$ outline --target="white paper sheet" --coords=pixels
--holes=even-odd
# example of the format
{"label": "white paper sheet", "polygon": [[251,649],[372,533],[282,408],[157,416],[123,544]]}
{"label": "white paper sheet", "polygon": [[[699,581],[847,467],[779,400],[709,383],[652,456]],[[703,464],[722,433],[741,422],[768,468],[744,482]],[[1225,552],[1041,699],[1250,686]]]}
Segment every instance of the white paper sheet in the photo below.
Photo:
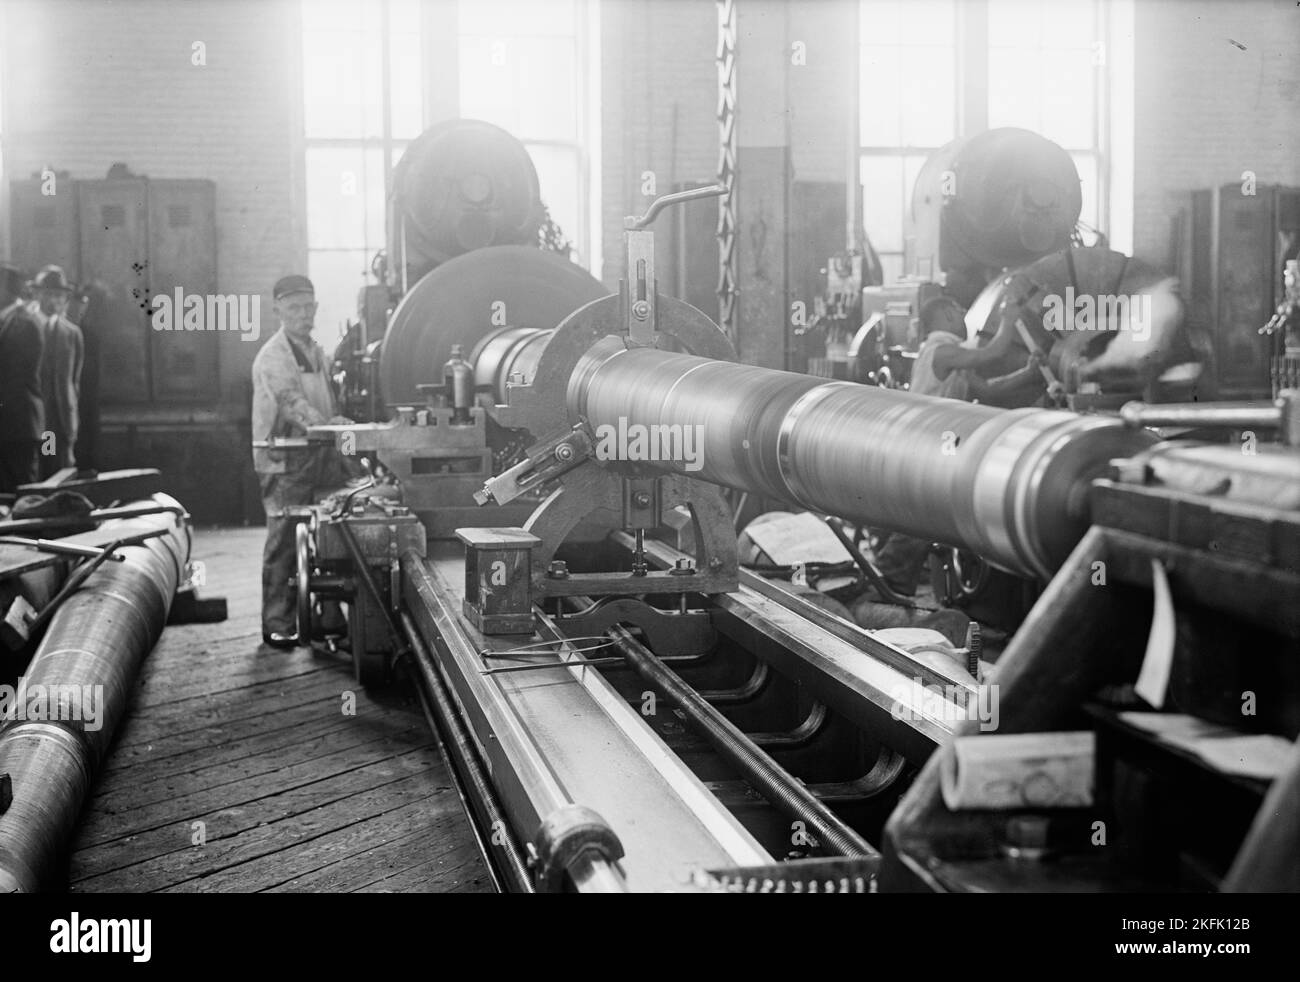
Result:
{"label": "white paper sheet", "polygon": [[805,512],[747,526],[746,531],[758,546],[778,565],[794,565],[813,562],[836,563],[852,559],[850,554],[823,521],[813,514]]}
{"label": "white paper sheet", "polygon": [[1154,558],[1151,562],[1154,599],[1153,618],[1143,662],[1135,688],[1136,694],[1157,708],[1162,708],[1172,668],[1175,638],[1175,625],[1174,610],[1166,574],[1162,565]]}

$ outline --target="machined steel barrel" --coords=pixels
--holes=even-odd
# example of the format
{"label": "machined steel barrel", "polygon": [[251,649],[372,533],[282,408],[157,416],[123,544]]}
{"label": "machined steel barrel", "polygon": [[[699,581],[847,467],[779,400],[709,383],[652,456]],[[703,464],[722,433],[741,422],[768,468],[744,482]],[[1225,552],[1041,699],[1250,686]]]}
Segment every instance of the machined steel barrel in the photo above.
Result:
{"label": "machined steel barrel", "polygon": [[1050,410],[1006,410],[645,348],[630,348],[614,337],[593,345],[571,375],[567,395],[569,413],[619,442],[627,433],[644,442],[627,457],[645,459],[650,466],[798,504],[807,509],[972,550],[1009,571],[1047,578],[1059,567],[1088,526],[1088,487],[1114,457],[1127,457],[1156,441],[1152,434],[1126,428],[1119,420]]}
{"label": "machined steel barrel", "polygon": [[127,713],[139,667],[160,636],[189,554],[189,532],[179,504],[163,494],[154,499],[177,510],[121,521],[123,537],[158,528],[160,535],[118,549],[125,561],[104,563],[60,605],[18,686],[8,719],[0,727],[0,772],[11,775],[13,800],[0,819],[0,892],[33,892],[56,884],[60,860],[114,732]]}

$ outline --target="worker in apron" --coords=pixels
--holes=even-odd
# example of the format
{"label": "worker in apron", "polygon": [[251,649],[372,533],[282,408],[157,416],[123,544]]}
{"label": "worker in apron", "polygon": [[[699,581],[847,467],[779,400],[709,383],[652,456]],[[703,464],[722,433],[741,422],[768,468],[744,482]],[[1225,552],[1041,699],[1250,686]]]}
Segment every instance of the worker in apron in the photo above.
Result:
{"label": "worker in apron", "polygon": [[[287,276],[275,283],[273,308],[280,326],[259,351],[252,366],[253,392],[252,427],[255,443],[305,435],[308,427],[321,424],[347,424],[353,421],[336,414],[329,358],[311,336],[317,305],[312,283],[304,275]],[[356,472],[334,446],[279,447],[255,446],[253,455],[268,525],[262,573],[262,627],[264,643],[277,648],[288,648],[311,641],[298,636],[294,589],[290,582],[295,573],[294,523],[285,516],[289,506],[314,504],[330,492],[343,486]]]}

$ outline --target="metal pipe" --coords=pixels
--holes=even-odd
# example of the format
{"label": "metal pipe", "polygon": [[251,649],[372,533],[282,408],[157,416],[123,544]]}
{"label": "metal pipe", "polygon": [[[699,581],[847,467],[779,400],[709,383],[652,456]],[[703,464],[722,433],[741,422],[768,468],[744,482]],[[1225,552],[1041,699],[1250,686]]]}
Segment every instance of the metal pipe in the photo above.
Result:
{"label": "metal pipe", "polygon": [[805,822],[812,837],[838,853],[848,856],[877,856],[876,850],[758,747],[744,734],[621,626],[614,626],[608,632],[615,646],[644,680],[662,691],[725,760],[736,768],[762,795],[791,820]]}
{"label": "metal pipe", "polygon": [[66,597],[73,593],[104,563],[110,559],[116,558],[120,562],[125,560],[117,551],[124,544],[137,544],[164,532],[164,529],[156,529],[149,532],[114,541],[98,552],[92,558],[78,566],[68,577],[63,585],[28,626],[29,636],[35,636],[43,629],[46,623],[57,611]]}
{"label": "metal pipe", "polygon": [[[514,892],[535,892],[524,856],[515,839],[509,832],[510,826],[470,739],[454,709],[449,693],[429,652],[409,615],[403,612],[399,617],[423,685],[417,686],[434,726],[434,733],[444,753],[485,861],[493,873],[494,879],[505,879]],[[490,853],[474,821],[475,817],[495,836],[497,830],[507,830],[499,859]],[[471,803],[477,815],[468,814]],[[466,790],[461,782],[469,782]]]}
{"label": "metal pipe", "polygon": [[1258,402],[1151,405],[1137,401],[1126,403],[1120,410],[1120,418],[1130,427],[1211,427],[1276,429],[1282,425],[1282,414],[1277,404],[1263,401]]}
{"label": "metal pipe", "polygon": [[416,684],[415,690],[427,723],[438,747],[439,754],[446,768],[460,803],[492,884],[493,891],[497,893],[505,892],[503,881],[493,862],[487,845],[471,811],[472,806],[468,798],[464,784],[452,763],[445,741],[441,737],[439,726],[432,707],[430,697],[422,685]]}
{"label": "metal pipe", "polygon": [[188,518],[184,508],[166,495],[154,495],[155,500],[165,500],[173,503],[164,505],[148,501],[121,507],[98,509],[86,514],[66,514],[35,518],[0,520],[0,535],[16,532],[53,530],[82,527],[89,523],[97,525],[109,520],[134,518],[166,512],[174,513],[180,518]]}
{"label": "metal pipe", "polygon": [[[94,558],[99,556],[103,550],[93,547],[62,543],[56,540],[43,539],[39,538],[35,539],[16,536],[2,536],[0,540],[0,544],[21,546],[50,554],[71,556],[85,558]],[[109,554],[106,559],[113,561],[122,561],[120,556]]]}
{"label": "metal pipe", "polygon": [[883,600],[901,606],[911,608],[917,607],[915,598],[899,594],[892,589],[879,571],[870,563],[853,542],[848,537],[841,527],[837,518],[833,516],[823,516],[824,522],[849,554],[854,563]]}
{"label": "metal pipe", "polygon": [[1150,405],[1137,401],[1124,404],[1119,414],[1127,425],[1134,427],[1206,427],[1243,430],[1261,429],[1278,431],[1278,442],[1289,447],[1300,447],[1300,389],[1282,389],[1272,402],[1260,401],[1253,402]]}
{"label": "metal pipe", "polygon": [[1127,457],[1157,441],[1153,434],[1127,428],[1117,419],[1038,409],[1007,410],[639,347],[627,348],[621,339],[609,336],[588,349],[568,379],[567,404],[572,419],[586,418],[596,434],[613,433],[630,450],[626,434],[646,434],[641,466],[673,472],[800,505],[809,510],[970,549],[1009,571],[1047,578],[1060,566],[1089,525],[1088,488],[1115,457]]}
{"label": "metal pipe", "polygon": [[[13,782],[13,802],[0,818],[0,892],[30,892],[53,886],[59,875],[59,862],[116,728],[127,713],[139,667],[160,636],[189,551],[189,535],[180,505],[163,494],[153,499],[169,508],[122,525],[124,538],[146,525],[160,530],[160,534],[119,548],[124,561],[100,566],[58,609],[19,686],[20,698],[13,717],[0,725],[0,773],[9,773]],[[42,705],[36,693],[47,696]]]}

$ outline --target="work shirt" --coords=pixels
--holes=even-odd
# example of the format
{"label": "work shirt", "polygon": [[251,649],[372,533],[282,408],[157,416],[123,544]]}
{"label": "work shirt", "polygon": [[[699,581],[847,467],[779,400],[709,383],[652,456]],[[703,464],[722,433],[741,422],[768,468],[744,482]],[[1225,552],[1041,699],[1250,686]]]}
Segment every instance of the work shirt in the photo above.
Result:
{"label": "work shirt", "polygon": [[935,354],[939,349],[949,345],[963,345],[963,339],[951,333],[942,331],[932,331],[926,337],[913,364],[909,391],[917,394],[969,401],[969,378],[965,369],[953,369],[942,380],[937,377],[934,367]]}
{"label": "work shirt", "polygon": [[[328,422],[336,413],[330,381],[331,369],[329,358],[314,341],[303,347],[291,341],[282,327],[262,347],[253,361],[252,435],[254,440],[304,436],[308,427]],[[291,472],[307,464],[308,452],[281,449],[253,448],[255,470],[261,474],[282,474]]]}

